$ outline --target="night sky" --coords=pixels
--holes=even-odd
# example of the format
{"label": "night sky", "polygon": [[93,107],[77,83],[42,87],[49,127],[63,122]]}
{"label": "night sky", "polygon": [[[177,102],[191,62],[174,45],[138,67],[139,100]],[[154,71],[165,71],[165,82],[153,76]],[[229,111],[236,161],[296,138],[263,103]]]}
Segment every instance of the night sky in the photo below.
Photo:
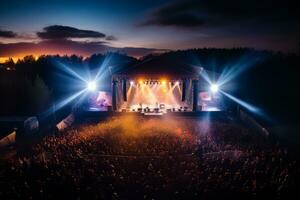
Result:
{"label": "night sky", "polygon": [[43,54],[71,54],[75,53],[84,56],[88,56],[94,53],[102,53],[109,50],[113,51],[117,50],[137,57],[154,52],[162,52],[168,50],[209,47],[223,48],[240,47],[250,47],[261,49],[289,52],[300,51],[300,13],[295,1],[284,1],[277,3],[270,0],[237,0],[219,1],[215,0],[181,1],[159,0],[138,0],[134,1],[118,0],[101,1],[91,0],[80,1],[76,0],[54,0],[50,1],[24,0],[2,0],[0,8],[0,61],[8,57],[21,57],[28,54],[38,55]]}

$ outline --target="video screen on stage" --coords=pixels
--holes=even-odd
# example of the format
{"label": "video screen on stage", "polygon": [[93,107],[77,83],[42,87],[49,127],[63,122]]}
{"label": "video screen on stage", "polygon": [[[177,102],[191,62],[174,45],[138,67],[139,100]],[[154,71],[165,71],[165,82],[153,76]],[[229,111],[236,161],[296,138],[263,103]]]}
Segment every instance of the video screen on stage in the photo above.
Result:
{"label": "video screen on stage", "polygon": [[97,91],[90,95],[88,99],[88,110],[99,111],[109,111],[109,109],[112,105],[111,99],[111,94],[110,92],[102,91]]}
{"label": "video screen on stage", "polygon": [[203,92],[199,92],[198,99],[199,99],[198,104],[198,106],[201,108],[198,110],[205,111],[221,111],[223,109],[221,104],[222,104],[221,98],[219,94],[213,94],[212,92],[206,91],[201,91]]}

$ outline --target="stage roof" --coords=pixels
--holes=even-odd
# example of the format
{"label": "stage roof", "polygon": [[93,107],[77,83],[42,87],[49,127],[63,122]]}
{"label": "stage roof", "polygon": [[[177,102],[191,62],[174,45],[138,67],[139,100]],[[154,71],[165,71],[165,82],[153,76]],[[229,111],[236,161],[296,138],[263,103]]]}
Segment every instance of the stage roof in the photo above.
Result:
{"label": "stage roof", "polygon": [[147,59],[131,66],[124,67],[124,68],[120,67],[119,70],[114,70],[113,76],[116,77],[125,77],[123,78],[130,77],[148,77],[150,78],[163,77],[163,76],[171,78],[186,78],[199,79],[199,76],[203,68],[199,67],[192,66],[184,63],[177,63],[153,58],[155,59]]}

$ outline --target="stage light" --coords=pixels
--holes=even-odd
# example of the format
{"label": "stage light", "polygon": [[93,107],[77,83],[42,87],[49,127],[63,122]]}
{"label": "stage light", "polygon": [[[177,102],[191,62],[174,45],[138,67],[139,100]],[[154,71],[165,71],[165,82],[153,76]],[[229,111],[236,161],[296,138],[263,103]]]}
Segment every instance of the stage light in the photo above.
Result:
{"label": "stage light", "polygon": [[260,110],[259,108],[248,103],[242,100],[237,98],[238,97],[234,97],[234,96],[227,93],[223,91],[219,91],[223,94],[238,104],[252,112],[258,114],[262,114],[261,108]]}
{"label": "stage light", "polygon": [[179,85],[179,81],[176,81],[175,84],[178,85]]}
{"label": "stage light", "polygon": [[162,85],[166,85],[167,81],[166,83],[166,80],[162,80],[161,84],[162,82]]}
{"label": "stage light", "polygon": [[134,85],[134,81],[130,81],[130,85]]}
{"label": "stage light", "polygon": [[210,89],[213,93],[215,93],[219,91],[219,86],[216,84],[211,84]]}
{"label": "stage light", "polygon": [[143,84],[143,80],[141,80],[140,79],[139,84]]}
{"label": "stage light", "polygon": [[89,91],[95,91],[97,87],[95,82],[94,81],[90,81],[89,83],[88,81],[87,88]]}

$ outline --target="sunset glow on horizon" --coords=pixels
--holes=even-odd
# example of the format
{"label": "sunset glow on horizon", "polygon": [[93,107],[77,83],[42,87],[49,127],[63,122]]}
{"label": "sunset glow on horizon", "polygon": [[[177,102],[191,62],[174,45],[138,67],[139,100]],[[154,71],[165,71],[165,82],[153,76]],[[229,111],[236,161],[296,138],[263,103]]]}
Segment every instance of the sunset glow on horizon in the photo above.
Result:
{"label": "sunset glow on horizon", "polygon": [[[70,55],[74,54],[86,57],[96,53],[105,53],[109,51],[120,52],[138,58],[150,54],[180,49],[203,48],[233,48],[244,47],[255,48],[259,50],[268,50],[288,52],[299,52],[299,46],[299,13],[292,4],[286,3],[279,5],[268,6],[268,1],[261,2],[259,7],[254,0],[246,4],[239,1],[222,2],[214,0],[207,2],[187,0],[183,1],[160,0],[156,1],[131,1],[131,3],[119,0],[105,1],[88,0],[83,3],[78,0],[51,1],[51,2],[34,0],[22,1],[11,0],[2,2],[0,10],[0,63],[11,57],[15,61],[27,55]],[[282,13],[279,19],[273,13]],[[250,14],[255,12],[255,16]],[[243,30],[252,30],[246,32]]]}

